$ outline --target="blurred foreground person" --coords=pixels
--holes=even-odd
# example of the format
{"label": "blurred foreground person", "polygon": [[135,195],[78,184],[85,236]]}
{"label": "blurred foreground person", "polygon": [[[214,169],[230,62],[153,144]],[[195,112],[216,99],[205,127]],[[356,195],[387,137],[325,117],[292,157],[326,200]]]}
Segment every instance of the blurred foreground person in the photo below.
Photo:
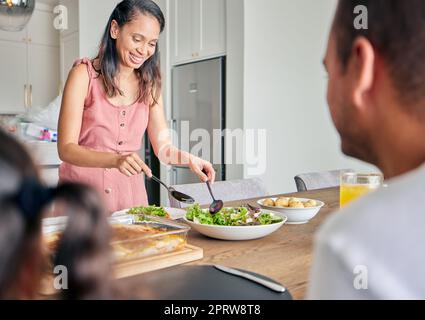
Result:
{"label": "blurred foreground person", "polygon": [[16,140],[0,130],[0,299],[30,299],[37,298],[40,288],[40,282],[47,267],[45,250],[42,235],[42,218],[46,208],[54,201],[58,208],[62,208],[64,215],[68,216],[67,226],[60,242],[54,265],[62,265],[66,267],[68,272],[68,289],[60,292],[61,298],[74,299],[100,299],[111,298],[112,288],[110,278],[109,226],[106,217],[104,208],[100,204],[99,196],[92,189],[83,185],[67,183],[54,188],[47,188],[41,184],[35,165],[26,151]]}

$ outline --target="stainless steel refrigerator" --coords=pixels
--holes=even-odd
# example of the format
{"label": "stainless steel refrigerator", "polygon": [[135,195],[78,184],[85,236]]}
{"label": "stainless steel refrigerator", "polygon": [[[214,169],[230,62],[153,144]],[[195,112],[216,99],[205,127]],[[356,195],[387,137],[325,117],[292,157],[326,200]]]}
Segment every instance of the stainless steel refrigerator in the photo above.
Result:
{"label": "stainless steel refrigerator", "polygon": [[[174,134],[174,144],[186,151],[194,153],[213,163],[216,173],[216,181],[225,180],[224,149],[224,140],[222,131],[225,127],[225,57],[213,59],[177,66],[172,69],[172,129],[178,134]],[[175,166],[172,170],[171,183],[174,185],[200,182],[198,178],[186,167]],[[200,148],[202,139],[205,144],[209,144],[209,152],[204,148]],[[192,134],[192,142],[190,140]],[[197,129],[204,129],[195,131]]]}

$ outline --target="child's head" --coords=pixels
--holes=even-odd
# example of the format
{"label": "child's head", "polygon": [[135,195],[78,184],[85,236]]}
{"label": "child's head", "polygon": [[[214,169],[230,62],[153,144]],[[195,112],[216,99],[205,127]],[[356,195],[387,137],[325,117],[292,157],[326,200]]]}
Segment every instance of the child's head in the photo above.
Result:
{"label": "child's head", "polygon": [[39,282],[41,273],[42,261],[40,236],[41,232],[41,208],[32,214],[28,215],[19,206],[17,198],[25,178],[38,180],[38,174],[35,166],[30,157],[23,147],[0,130],[0,298],[28,298],[34,295],[34,290]]}
{"label": "child's head", "polygon": [[62,293],[65,298],[100,298],[108,296],[109,284],[109,229],[104,209],[100,204],[100,199],[95,191],[86,186],[75,184],[63,184],[56,188],[46,188],[40,181],[36,167],[31,158],[22,145],[0,130],[0,299],[8,298],[13,299],[32,298],[36,296],[45,265],[45,259],[42,240],[41,225],[43,213],[48,205],[54,201],[64,210],[63,214],[69,217],[67,226],[60,243],[55,263],[65,266],[68,270],[68,289]]}

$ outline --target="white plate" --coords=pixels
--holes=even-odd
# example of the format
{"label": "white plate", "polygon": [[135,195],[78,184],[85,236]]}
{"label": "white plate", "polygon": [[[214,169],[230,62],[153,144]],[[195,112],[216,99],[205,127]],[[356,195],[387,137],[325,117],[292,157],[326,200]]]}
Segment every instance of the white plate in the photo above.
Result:
{"label": "white plate", "polygon": [[[295,197],[303,202],[310,200],[314,200],[317,202],[317,206],[314,207],[304,208],[278,207],[274,206],[267,206],[263,205],[263,201],[268,198],[265,198],[257,201],[258,204],[263,208],[279,212],[288,217],[287,224],[302,224],[306,223],[314,217],[315,217],[320,210],[324,206],[324,202],[318,200],[305,198],[301,198]],[[275,201],[277,198],[269,198]]]}
{"label": "white plate", "polygon": [[[171,219],[174,220],[180,219],[184,217],[186,213],[186,211],[182,209],[176,208],[167,207],[163,207],[169,214]],[[112,216],[113,217],[119,215],[125,215],[129,214],[127,213],[129,209],[125,209],[113,213]]]}
{"label": "white plate", "polygon": [[228,226],[208,225],[196,223],[187,219],[186,217],[183,218],[192,228],[205,235],[214,238],[224,240],[249,240],[261,238],[266,236],[270,234],[280,228],[286,221],[287,217],[281,213],[269,210],[262,210],[262,212],[267,213],[272,213],[283,218],[283,222],[275,223],[268,225],[242,226]]}

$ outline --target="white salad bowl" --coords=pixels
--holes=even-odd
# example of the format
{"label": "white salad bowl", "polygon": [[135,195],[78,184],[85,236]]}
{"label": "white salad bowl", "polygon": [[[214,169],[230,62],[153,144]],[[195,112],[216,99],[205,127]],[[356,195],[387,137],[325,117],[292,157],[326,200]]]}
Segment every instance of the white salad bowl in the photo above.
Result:
{"label": "white salad bowl", "polygon": [[194,229],[200,233],[209,237],[224,240],[249,240],[261,238],[266,236],[272,233],[280,228],[286,221],[287,217],[281,213],[269,210],[260,210],[264,213],[270,213],[283,219],[281,222],[266,225],[230,226],[211,225],[196,223],[187,219],[185,216],[183,220],[187,223]]}

